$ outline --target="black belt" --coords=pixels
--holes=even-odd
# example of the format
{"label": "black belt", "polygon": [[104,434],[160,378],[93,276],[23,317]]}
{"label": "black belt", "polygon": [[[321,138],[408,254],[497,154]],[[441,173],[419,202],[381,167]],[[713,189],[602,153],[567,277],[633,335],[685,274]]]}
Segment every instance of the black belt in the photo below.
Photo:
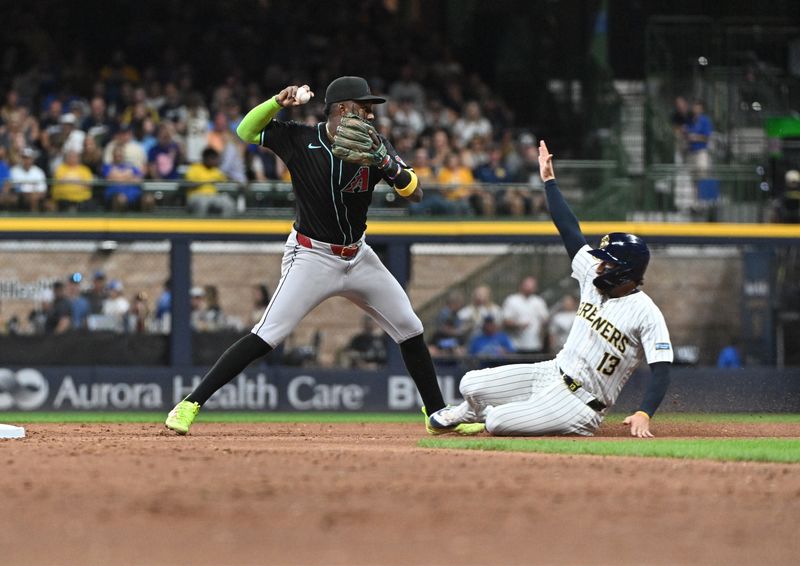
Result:
{"label": "black belt", "polygon": [[[581,388],[582,384],[569,376],[560,370],[563,379],[570,391],[574,392]],[[596,412],[601,412],[608,407],[602,402],[595,398],[585,403]]]}

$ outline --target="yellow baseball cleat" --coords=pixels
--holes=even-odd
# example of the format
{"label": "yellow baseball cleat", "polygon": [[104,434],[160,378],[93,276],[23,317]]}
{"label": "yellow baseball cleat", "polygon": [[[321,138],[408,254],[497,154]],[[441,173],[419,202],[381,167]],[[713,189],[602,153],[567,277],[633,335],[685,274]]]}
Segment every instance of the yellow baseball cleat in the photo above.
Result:
{"label": "yellow baseball cleat", "polygon": [[422,406],[422,412],[425,418],[426,431],[432,435],[438,435],[454,433],[466,436],[476,435],[485,431],[485,423],[460,423],[449,426],[442,426],[428,416],[426,408]]}
{"label": "yellow baseball cleat", "polygon": [[184,435],[188,433],[189,429],[198,413],[200,409],[199,403],[183,400],[174,407],[170,412],[165,422],[166,427],[174,431],[179,434]]}
{"label": "yellow baseball cleat", "polygon": [[486,428],[484,423],[463,423],[455,426],[455,433],[466,436],[470,436],[479,434],[484,432]]}

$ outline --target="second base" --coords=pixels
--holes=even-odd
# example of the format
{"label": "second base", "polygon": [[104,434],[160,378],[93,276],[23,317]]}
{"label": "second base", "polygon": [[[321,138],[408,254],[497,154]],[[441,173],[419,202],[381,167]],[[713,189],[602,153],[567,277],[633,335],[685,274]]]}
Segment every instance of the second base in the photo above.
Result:
{"label": "second base", "polygon": [[19,427],[11,425],[0,424],[0,439],[25,438],[25,430],[23,427]]}

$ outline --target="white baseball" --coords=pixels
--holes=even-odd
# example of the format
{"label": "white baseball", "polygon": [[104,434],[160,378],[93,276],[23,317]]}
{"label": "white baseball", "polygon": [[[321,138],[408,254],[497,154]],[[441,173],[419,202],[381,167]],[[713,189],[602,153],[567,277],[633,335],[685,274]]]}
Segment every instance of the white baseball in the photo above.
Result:
{"label": "white baseball", "polygon": [[299,87],[295,96],[295,100],[300,103],[303,104],[307,103],[310,99],[311,95],[308,89],[304,87]]}

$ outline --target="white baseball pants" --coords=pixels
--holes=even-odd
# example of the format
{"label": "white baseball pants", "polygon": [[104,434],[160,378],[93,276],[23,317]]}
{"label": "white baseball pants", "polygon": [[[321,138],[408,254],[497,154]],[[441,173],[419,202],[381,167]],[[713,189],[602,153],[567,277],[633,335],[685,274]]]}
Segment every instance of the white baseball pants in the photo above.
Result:
{"label": "white baseball pants", "polygon": [[345,297],[371,316],[377,323],[395,342],[400,343],[423,332],[422,323],[414,312],[406,292],[383,264],[369,245],[362,239],[359,243],[358,253],[351,259],[345,259],[333,253],[330,244],[303,237],[304,245],[298,242],[298,233],[293,229],[287,240],[282,261],[281,278],[274,293],[259,322],[251,330],[274,348],[284,340],[310,311],[326,299],[335,296]]}
{"label": "white baseball pants", "polygon": [[591,435],[596,431],[602,420],[602,415],[587,405],[583,399],[568,389],[554,360],[530,364],[515,364],[467,372],[461,380],[460,391],[465,400],[476,414],[485,416],[486,430],[493,435],[506,436],[530,436],[570,434]]}

